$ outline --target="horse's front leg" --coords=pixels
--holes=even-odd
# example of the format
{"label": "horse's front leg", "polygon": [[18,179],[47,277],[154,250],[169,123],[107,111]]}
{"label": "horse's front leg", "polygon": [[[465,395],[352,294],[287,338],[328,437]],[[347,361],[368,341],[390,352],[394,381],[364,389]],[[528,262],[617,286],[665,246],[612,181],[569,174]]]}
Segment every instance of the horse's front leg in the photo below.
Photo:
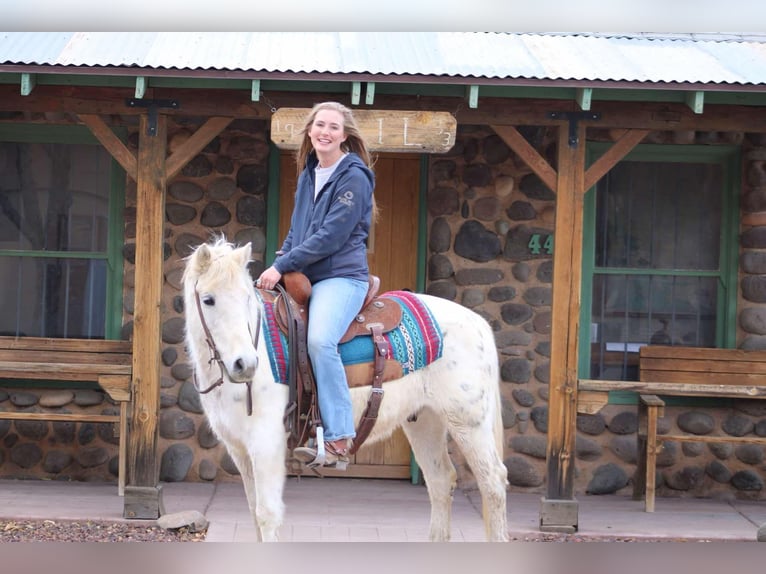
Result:
{"label": "horse's front leg", "polygon": [[254,485],[257,503],[255,514],[262,541],[267,542],[278,540],[278,530],[283,524],[285,508],[283,499],[286,476],[285,457],[285,441],[279,437],[270,439],[271,444],[265,445],[258,445],[257,452],[250,451],[256,463],[253,468],[255,476]]}
{"label": "horse's front leg", "polygon": [[262,537],[257,518],[257,494],[255,482],[254,467],[253,462],[250,457],[247,447],[241,444],[227,444],[227,450],[235,465],[239,471],[241,476],[251,517],[256,528],[257,536],[257,541],[262,541]]}

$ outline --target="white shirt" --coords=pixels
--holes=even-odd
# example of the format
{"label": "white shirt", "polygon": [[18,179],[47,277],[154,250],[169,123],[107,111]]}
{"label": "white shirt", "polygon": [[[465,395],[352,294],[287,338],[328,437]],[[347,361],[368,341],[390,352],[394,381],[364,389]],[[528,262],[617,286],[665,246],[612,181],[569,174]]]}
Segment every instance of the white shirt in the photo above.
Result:
{"label": "white shirt", "polygon": [[346,154],[343,154],[335,163],[327,167],[320,167],[319,163],[315,169],[315,182],[314,199],[316,199],[320,191],[327,182],[334,172],[339,164]]}

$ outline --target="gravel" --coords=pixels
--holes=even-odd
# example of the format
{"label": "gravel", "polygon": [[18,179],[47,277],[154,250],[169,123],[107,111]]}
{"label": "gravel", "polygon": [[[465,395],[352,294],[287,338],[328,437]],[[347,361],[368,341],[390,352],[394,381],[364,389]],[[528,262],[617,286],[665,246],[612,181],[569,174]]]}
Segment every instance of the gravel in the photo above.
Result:
{"label": "gravel", "polygon": [[0,520],[0,543],[9,542],[204,542],[206,532],[190,532],[188,528],[170,529],[163,529],[153,524],[133,524],[122,522],[112,522],[81,520],[74,521],[52,520]]}
{"label": "gravel", "polygon": [[[154,524],[148,523],[138,524],[134,523],[79,520],[75,521],[55,520],[0,520],[0,543],[11,542],[204,542],[206,532],[192,532],[186,527],[175,529],[164,529]],[[599,542],[630,543],[685,542],[696,543],[713,541],[708,539],[639,537],[546,533],[533,533],[529,534],[511,534],[510,542],[539,542],[572,543]]]}

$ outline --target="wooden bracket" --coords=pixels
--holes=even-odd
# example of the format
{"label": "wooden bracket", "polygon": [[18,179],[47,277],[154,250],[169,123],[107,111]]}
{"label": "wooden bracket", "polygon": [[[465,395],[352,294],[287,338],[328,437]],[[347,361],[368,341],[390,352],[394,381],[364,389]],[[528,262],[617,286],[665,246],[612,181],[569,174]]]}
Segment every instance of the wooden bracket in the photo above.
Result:
{"label": "wooden bracket", "polygon": [[162,99],[149,99],[131,98],[125,101],[128,107],[142,107],[148,109],[148,114],[147,135],[151,136],[155,136],[157,132],[157,123],[158,111],[160,108],[179,109],[181,104],[176,100]]}
{"label": "wooden bracket", "polygon": [[550,112],[547,114],[549,118],[558,120],[563,119],[567,120],[569,123],[569,146],[573,148],[577,147],[579,143],[578,128],[579,121],[586,120],[598,120],[601,118],[601,114],[597,112],[584,111],[580,112],[568,112]]}

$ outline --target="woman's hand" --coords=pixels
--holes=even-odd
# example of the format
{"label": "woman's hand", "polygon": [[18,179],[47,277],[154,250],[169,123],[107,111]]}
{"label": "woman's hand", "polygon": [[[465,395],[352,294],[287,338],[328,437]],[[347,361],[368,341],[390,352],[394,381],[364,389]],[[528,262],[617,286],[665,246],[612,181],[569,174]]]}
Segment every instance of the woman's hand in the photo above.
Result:
{"label": "woman's hand", "polygon": [[256,287],[272,291],[283,275],[273,266],[271,266],[265,270],[264,270],[256,282]]}

